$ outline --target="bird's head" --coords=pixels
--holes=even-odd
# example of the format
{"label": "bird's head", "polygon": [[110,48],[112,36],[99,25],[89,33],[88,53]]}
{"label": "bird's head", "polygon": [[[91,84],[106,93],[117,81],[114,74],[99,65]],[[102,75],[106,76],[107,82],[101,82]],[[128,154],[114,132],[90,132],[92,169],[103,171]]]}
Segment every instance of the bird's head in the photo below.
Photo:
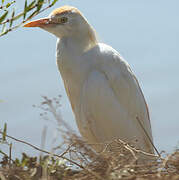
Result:
{"label": "bird's head", "polygon": [[33,21],[30,22],[24,25],[24,27],[39,27],[53,34],[59,38],[67,37],[72,36],[82,36],[82,35],[87,33],[88,36],[95,41],[95,35],[93,35],[94,31],[93,31],[91,26],[90,26],[85,18],[77,8],[69,6],[64,6],[59,8],[58,8],[53,11],[52,12],[48,17],[43,18]]}

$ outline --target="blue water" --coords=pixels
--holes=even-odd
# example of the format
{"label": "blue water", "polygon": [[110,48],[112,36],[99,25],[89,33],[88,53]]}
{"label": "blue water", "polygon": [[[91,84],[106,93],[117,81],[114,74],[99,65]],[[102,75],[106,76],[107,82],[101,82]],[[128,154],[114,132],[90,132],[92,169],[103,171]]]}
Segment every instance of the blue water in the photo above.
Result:
{"label": "blue water", "polygon": [[[179,1],[175,0],[171,1],[165,0],[154,0],[146,1],[138,0],[134,1],[126,0],[97,1],[93,0],[88,1],[78,0],[64,0],[57,3],[56,7],[66,4],[75,6],[81,10],[88,20],[95,28],[101,41],[110,45],[120,52],[123,57],[129,62],[139,81],[142,88],[148,104],[150,112],[154,139],[157,147],[160,150],[172,151],[179,141],[179,64],[179,22],[178,24],[179,13],[178,9],[179,5]],[[41,95],[45,95],[50,97],[54,97],[60,94],[63,95],[61,113],[64,119],[72,125],[76,130],[76,125],[74,119],[64,88],[61,78],[57,70],[55,59],[55,50],[56,38],[52,35],[39,29],[24,28],[20,28],[15,31],[0,39],[0,99],[5,100],[0,105],[0,126],[2,127],[3,123],[7,121],[9,134],[37,145],[41,144],[41,135],[44,125],[48,126],[47,148],[49,148],[52,141],[52,137],[55,131],[56,124],[42,120],[39,116],[39,110],[32,107],[33,104],[39,104],[42,100]],[[34,152],[26,147],[15,143],[15,153],[25,151],[29,151],[33,154]],[[47,16],[52,9],[37,16],[36,18]]]}

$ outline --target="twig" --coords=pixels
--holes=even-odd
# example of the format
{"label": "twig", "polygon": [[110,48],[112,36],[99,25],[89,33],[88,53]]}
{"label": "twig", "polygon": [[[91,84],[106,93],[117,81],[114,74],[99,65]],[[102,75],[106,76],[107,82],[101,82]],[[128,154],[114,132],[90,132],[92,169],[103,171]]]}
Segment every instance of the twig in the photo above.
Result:
{"label": "twig", "polygon": [[[20,13],[14,17],[12,18],[7,19],[4,21],[0,23],[0,25],[6,24],[7,23],[13,20],[18,16],[24,15],[25,13],[26,12],[21,12],[23,13]],[[37,15],[41,13],[51,7],[51,5],[48,5],[48,6],[41,10],[36,12],[33,16],[29,17],[32,18]],[[35,8],[37,5],[35,5],[33,6],[29,9],[29,11]],[[21,23],[19,24],[22,24],[29,20],[29,18],[28,18]]]}
{"label": "twig", "polygon": [[0,151],[0,155],[1,154],[6,157],[11,161],[14,163],[15,163],[15,161],[5,153],[2,151]]}
{"label": "twig", "polygon": [[69,152],[70,148],[74,145],[72,144],[74,143],[70,144],[66,150],[60,155],[63,156],[68,152]]}
{"label": "twig", "polygon": [[[41,149],[45,149],[45,145],[47,132],[47,126],[44,126],[43,131],[42,129],[41,142],[41,147],[40,145]],[[40,152],[40,156],[44,155],[42,154],[44,153]]]}
{"label": "twig", "polygon": [[[116,139],[116,143],[118,140],[119,142],[120,143],[124,146],[128,145],[126,146],[131,149],[137,153],[138,153],[145,154],[143,155],[154,157],[163,159],[160,157],[160,156],[149,153],[146,152],[135,148],[130,146],[130,145],[126,143],[120,139]],[[99,153],[102,153],[106,151],[106,149],[115,141],[110,141],[110,142],[103,144],[105,143],[86,143],[89,145],[105,145],[104,149]]]}
{"label": "twig", "polygon": [[12,159],[11,161],[12,157],[12,142],[9,147],[9,166],[11,166],[11,163]]}
{"label": "twig", "polygon": [[[6,134],[6,138],[7,137],[16,141],[27,145],[37,150],[47,154],[52,155],[56,157],[65,159],[70,162],[73,163],[79,167],[83,169],[84,169],[84,167],[80,165],[75,162],[74,162],[71,160],[67,158],[60,155],[54,154],[45,150],[38,148],[38,147],[31,144],[27,142],[13,137]],[[0,130],[0,134],[4,134],[1,132]],[[62,154],[63,156],[63,153]]]}
{"label": "twig", "polygon": [[172,156],[172,153],[171,155],[167,155],[167,156],[163,161],[160,167],[159,174],[161,174],[161,173],[164,167],[165,169],[166,166],[168,161],[169,161]]}
{"label": "twig", "polygon": [[[35,16],[41,13],[51,7],[52,7],[52,4],[49,5],[43,9],[33,14],[33,16],[32,16],[29,18],[28,18],[22,22],[10,28],[9,28],[3,32],[1,34],[0,32],[0,37],[10,32],[11,32],[11,31],[16,29],[29,20]],[[0,25],[6,24],[7,23],[13,21],[15,17],[12,18],[8,19],[7,19],[4,21],[0,23]],[[16,17],[22,14],[22,15],[25,13],[21,13],[16,16]],[[37,5],[35,5],[30,9],[32,9]]]}
{"label": "twig", "polygon": [[43,99],[44,97],[45,102],[42,103],[45,104],[49,106],[49,112],[51,112],[54,117],[57,121],[57,122],[60,126],[60,122],[65,128],[66,129],[70,132],[72,132],[73,131],[71,127],[64,121],[63,121],[62,117],[58,115],[56,108],[53,104],[53,101],[47,97],[46,96],[42,96]]}
{"label": "twig", "polygon": [[135,160],[135,162],[136,162],[138,158],[136,156],[133,150],[134,149],[131,149],[128,145],[124,145],[125,148],[131,153]]}
{"label": "twig", "polygon": [[8,7],[15,3],[16,1],[15,0],[5,5],[1,5],[0,8],[0,10],[6,8],[8,4]]}
{"label": "twig", "polygon": [[138,121],[145,134],[149,140],[151,144],[155,150],[159,157],[161,157],[161,156],[154,144],[147,132],[143,126],[139,118],[138,117],[137,115],[136,118]]}
{"label": "twig", "polygon": [[145,152],[146,151],[139,150],[133,147],[132,147],[128,144],[127,144],[121,140],[120,139],[116,140],[118,141],[125,146],[126,146],[131,149],[137,153],[139,153],[144,154],[144,155],[153,157],[158,158],[160,157],[161,158],[160,156],[149,153]]}
{"label": "twig", "polygon": [[[68,158],[61,155],[67,154],[66,153],[66,151],[60,155],[55,154],[39,148],[38,147],[31,144],[27,142],[13,137],[6,134],[6,138],[7,137],[16,141],[27,145],[35,149],[36,150],[40,151],[47,154],[60,158],[64,159],[80,168],[88,172],[97,178],[97,179],[102,180],[104,179],[102,178],[98,175],[98,174],[94,172],[89,169],[87,169],[83,166]],[[0,131],[0,134],[2,134],[4,133]]]}

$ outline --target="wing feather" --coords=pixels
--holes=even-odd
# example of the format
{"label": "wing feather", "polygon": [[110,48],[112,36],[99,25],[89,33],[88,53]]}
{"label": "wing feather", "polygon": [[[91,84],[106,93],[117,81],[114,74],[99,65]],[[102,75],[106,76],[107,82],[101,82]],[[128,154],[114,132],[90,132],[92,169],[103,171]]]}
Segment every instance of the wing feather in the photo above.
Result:
{"label": "wing feather", "polygon": [[145,134],[143,130],[138,123],[137,118],[140,120],[148,135],[152,140],[152,135],[150,122],[149,117],[148,108],[138,82],[136,78],[132,72],[129,66],[121,57],[116,51],[109,47],[104,50],[104,46],[97,61],[98,63],[94,71],[89,74],[88,78],[85,83],[83,90],[83,110],[86,114],[86,121],[93,131],[93,134],[101,140],[98,141],[103,141],[118,137],[124,140],[130,140],[135,137],[139,140],[140,147],[145,150],[149,152],[153,152],[153,148],[148,138]]}

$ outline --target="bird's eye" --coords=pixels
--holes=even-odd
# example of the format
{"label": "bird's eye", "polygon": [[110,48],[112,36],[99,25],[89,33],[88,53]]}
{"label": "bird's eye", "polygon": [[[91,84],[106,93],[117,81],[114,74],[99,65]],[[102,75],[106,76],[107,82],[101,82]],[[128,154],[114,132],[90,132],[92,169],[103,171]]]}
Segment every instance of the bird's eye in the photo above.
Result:
{"label": "bird's eye", "polygon": [[69,20],[68,19],[67,17],[63,17],[59,19],[59,22],[61,23],[65,23]]}

